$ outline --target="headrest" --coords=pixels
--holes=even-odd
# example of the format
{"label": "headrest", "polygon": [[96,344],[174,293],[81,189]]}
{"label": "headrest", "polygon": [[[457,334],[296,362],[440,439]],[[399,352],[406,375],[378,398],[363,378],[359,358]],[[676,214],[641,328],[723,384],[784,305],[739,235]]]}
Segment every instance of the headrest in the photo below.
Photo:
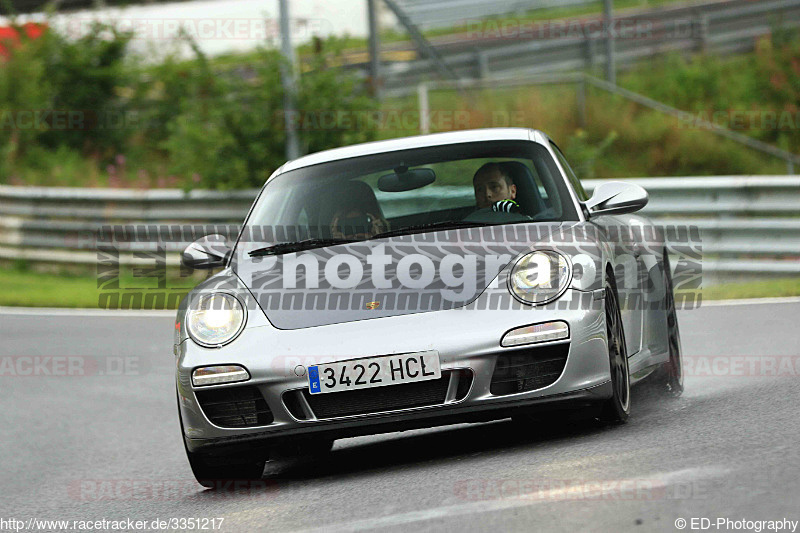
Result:
{"label": "headrest", "polygon": [[372,188],[365,182],[355,180],[351,181],[342,181],[321,188],[315,193],[316,201],[316,209],[312,210],[317,223],[321,227],[326,228],[330,226],[336,213],[343,211],[359,210],[383,218],[383,214]]}
{"label": "headrest", "polygon": [[517,187],[516,200],[525,215],[533,216],[545,209],[545,206],[540,194],[534,178],[529,168],[521,162],[512,161],[510,162],[502,162],[498,164],[509,176]]}

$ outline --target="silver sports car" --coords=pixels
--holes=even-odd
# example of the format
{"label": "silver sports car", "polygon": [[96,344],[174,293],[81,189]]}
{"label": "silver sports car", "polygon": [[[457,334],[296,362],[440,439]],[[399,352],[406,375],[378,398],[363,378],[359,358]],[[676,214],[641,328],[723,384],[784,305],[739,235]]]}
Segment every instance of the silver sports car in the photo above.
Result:
{"label": "silver sports car", "polygon": [[631,411],[630,385],[645,378],[668,396],[682,393],[681,349],[669,264],[662,229],[634,213],[648,202],[647,192],[633,183],[602,183],[589,197],[558,147],[542,132],[525,129],[487,129],[429,135],[363,144],[313,154],[286,163],[267,180],[236,238],[209,234],[186,248],[182,263],[191,268],[223,268],[194,289],[182,302],[175,324],[176,384],[182,434],[191,467],[199,482],[210,487],[220,480],[260,478],[270,456],[325,454],[337,438],[456,423],[512,418],[526,424],[575,415],[609,423],[625,422]]}

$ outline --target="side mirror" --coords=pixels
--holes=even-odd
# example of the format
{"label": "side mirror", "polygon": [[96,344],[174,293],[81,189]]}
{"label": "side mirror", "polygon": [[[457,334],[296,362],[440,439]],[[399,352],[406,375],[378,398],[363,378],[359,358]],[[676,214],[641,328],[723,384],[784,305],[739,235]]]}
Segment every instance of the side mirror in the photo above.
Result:
{"label": "side mirror", "polygon": [[584,203],[590,216],[632,213],[641,209],[648,203],[649,195],[643,187],[632,183],[618,182],[607,182],[599,185],[595,190],[591,198]]}
{"label": "side mirror", "polygon": [[196,269],[211,269],[225,266],[226,261],[232,250],[227,243],[227,239],[222,235],[216,234],[212,234],[201,238],[187,246],[183,252],[181,258],[183,265],[189,268]]}

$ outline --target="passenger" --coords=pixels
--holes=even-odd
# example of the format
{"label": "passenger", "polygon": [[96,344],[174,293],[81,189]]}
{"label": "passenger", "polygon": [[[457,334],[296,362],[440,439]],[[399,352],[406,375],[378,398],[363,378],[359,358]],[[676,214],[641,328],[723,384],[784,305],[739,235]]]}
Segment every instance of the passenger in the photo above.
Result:
{"label": "passenger", "polygon": [[349,206],[341,209],[337,211],[332,220],[330,229],[332,238],[339,239],[369,239],[380,233],[389,231],[390,227],[387,220],[377,215],[368,212],[359,206]]}

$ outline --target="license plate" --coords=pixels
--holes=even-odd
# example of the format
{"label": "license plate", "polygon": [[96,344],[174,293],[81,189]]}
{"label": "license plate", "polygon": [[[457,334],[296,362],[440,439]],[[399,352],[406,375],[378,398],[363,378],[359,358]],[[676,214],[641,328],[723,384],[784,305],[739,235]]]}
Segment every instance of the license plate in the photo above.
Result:
{"label": "license plate", "polygon": [[358,359],[334,363],[312,366],[308,367],[309,391],[313,394],[327,393],[377,387],[436,379],[441,377],[439,358],[437,350],[405,354]]}

